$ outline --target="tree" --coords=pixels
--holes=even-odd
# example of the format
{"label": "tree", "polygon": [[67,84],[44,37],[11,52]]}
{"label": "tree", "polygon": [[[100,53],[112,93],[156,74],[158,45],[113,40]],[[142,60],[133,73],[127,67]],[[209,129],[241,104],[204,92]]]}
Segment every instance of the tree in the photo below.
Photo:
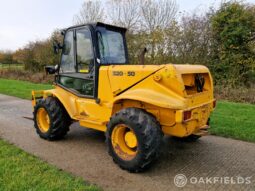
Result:
{"label": "tree", "polygon": [[160,53],[164,52],[164,42],[165,37],[164,30],[170,28],[173,23],[175,20],[176,13],[178,9],[178,8],[175,1],[173,0],[162,0],[154,1],[150,0],[146,0],[141,2],[141,23],[142,28],[147,35],[147,39],[149,50],[149,59],[152,64],[156,64],[157,62],[156,58],[158,53]]}
{"label": "tree", "polygon": [[216,73],[216,80],[225,81],[229,84],[233,85],[243,84],[247,84],[249,80],[249,74],[251,70],[252,66],[254,62],[254,51],[250,46],[251,43],[254,42],[255,32],[255,18],[253,8],[248,5],[242,4],[234,1],[234,2],[223,3],[218,11],[213,15],[211,19],[212,29],[214,40],[214,45],[213,49],[215,62],[214,69],[214,73]]}
{"label": "tree", "polygon": [[104,9],[101,5],[101,2],[99,1],[94,1],[88,0],[90,1],[86,1],[83,3],[79,13],[78,14],[74,16],[74,24],[81,24],[95,22],[103,22],[105,19]]}
{"label": "tree", "polygon": [[62,35],[61,35],[59,30],[55,30],[49,38],[44,40],[38,41],[29,42],[25,47],[17,50],[13,55],[14,60],[19,63],[24,64],[25,71],[26,70],[27,70],[35,72],[39,71],[43,71],[45,66],[48,65],[54,65],[59,64],[60,58],[60,54],[56,55],[53,51],[52,45],[54,40],[62,41]]}
{"label": "tree", "polygon": [[109,18],[112,20],[113,24],[124,27],[128,29],[134,31],[135,29],[136,31],[138,26],[141,21],[140,8],[141,8],[140,5],[141,0],[127,0],[123,1],[119,0],[111,0],[110,2],[109,0],[110,7],[109,5],[110,11],[107,13],[109,14]]}
{"label": "tree", "polygon": [[178,63],[202,64],[208,65],[210,54],[210,46],[211,42],[210,25],[209,18],[207,14],[199,15],[196,13],[191,14],[183,14],[179,22],[174,24],[169,28],[165,30],[166,36],[167,52],[165,53],[169,56],[166,57],[173,62]]}
{"label": "tree", "polygon": [[164,29],[170,27],[176,15],[178,8],[176,2],[173,0],[159,0],[155,1],[151,0],[143,0],[141,4],[142,23],[142,27],[147,31],[150,33],[158,29]]}
{"label": "tree", "polygon": [[13,52],[11,51],[7,51],[9,50],[0,52],[0,63],[4,64],[8,64],[10,68],[10,65],[14,63],[13,58]]}

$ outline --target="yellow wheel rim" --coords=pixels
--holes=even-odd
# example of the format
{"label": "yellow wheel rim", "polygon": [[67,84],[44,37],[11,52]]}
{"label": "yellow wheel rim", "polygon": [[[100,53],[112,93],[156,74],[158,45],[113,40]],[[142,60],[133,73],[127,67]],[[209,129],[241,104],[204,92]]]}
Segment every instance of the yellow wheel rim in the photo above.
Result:
{"label": "yellow wheel rim", "polygon": [[37,112],[36,118],[37,120],[37,124],[40,130],[44,133],[48,131],[50,126],[50,119],[48,114],[46,110],[44,109],[46,108],[39,108]]}
{"label": "yellow wheel rim", "polygon": [[131,129],[127,126],[123,124],[118,124],[120,125],[115,126],[112,133],[111,138],[112,143],[113,147],[114,150],[117,155],[124,160],[131,160],[135,157],[137,153],[137,149],[138,143],[137,138],[133,130]]}

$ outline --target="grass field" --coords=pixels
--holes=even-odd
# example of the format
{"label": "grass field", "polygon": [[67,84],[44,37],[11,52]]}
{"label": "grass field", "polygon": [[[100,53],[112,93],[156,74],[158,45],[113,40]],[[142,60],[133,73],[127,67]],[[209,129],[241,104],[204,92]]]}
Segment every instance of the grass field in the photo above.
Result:
{"label": "grass field", "polygon": [[95,191],[99,190],[99,188],[93,185],[89,185],[80,178],[75,177],[68,173],[63,171],[58,170],[57,168],[44,162],[38,158],[26,153],[20,149],[0,139],[0,191],[8,191],[15,190],[19,191],[38,190],[46,191],[61,190],[76,190],[82,191],[86,190]]}
{"label": "grass field", "polygon": [[212,114],[210,123],[211,127],[210,131],[212,135],[213,134],[247,141],[255,142],[255,105],[249,104],[234,103],[222,101],[218,103],[216,109],[213,114]]}
{"label": "grass field", "polygon": [[52,85],[42,84],[37,84],[31,83],[24,81],[11,80],[3,79],[0,78],[0,93],[8,95],[14,96],[25,99],[31,99],[31,91],[34,90],[40,90],[51,89],[52,87]]}
{"label": "grass field", "polygon": [[[210,123],[211,127],[210,131],[212,135],[213,134],[247,141],[255,142],[255,105],[249,104],[234,103],[223,101],[219,101],[217,105],[216,109],[212,115]],[[23,81],[0,79],[0,93],[14,96],[27,99],[31,99],[31,90],[36,90],[53,88],[49,85],[35,84]]]}
{"label": "grass field", "polygon": [[24,69],[24,65],[22,64],[9,64],[11,65],[7,64],[1,64],[0,62],[0,69],[22,69],[20,70]]}

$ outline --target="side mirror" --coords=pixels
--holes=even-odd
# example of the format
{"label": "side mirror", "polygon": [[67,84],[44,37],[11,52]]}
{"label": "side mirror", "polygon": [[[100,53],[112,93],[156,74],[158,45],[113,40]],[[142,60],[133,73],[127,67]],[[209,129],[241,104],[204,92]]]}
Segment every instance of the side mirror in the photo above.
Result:
{"label": "side mirror", "polygon": [[60,49],[64,48],[63,47],[59,42],[55,40],[53,43],[53,48],[54,54],[58,54]]}
{"label": "side mirror", "polygon": [[57,67],[55,66],[45,66],[45,70],[46,74],[55,74],[57,70]]}

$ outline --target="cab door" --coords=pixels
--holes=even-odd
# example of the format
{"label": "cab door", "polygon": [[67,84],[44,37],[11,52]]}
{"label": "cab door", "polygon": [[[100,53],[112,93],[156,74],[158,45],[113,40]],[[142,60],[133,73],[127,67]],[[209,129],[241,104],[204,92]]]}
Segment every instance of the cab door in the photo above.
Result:
{"label": "cab door", "polygon": [[91,33],[90,29],[87,27],[83,27],[81,28],[73,29],[69,29],[66,33],[64,39],[63,49],[61,58],[61,62],[59,70],[59,74],[57,82],[60,86],[74,94],[79,97],[94,98],[95,96],[95,70],[94,72],[95,64],[95,59]]}

